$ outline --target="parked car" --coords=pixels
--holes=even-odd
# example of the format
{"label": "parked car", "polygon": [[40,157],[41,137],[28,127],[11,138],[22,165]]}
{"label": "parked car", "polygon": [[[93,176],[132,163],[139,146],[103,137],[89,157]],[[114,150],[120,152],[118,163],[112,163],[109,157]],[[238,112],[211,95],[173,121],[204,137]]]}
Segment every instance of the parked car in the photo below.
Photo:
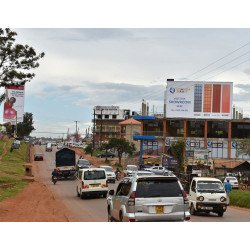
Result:
{"label": "parked car", "polygon": [[190,187],[189,194],[189,207],[191,215],[195,215],[197,211],[198,212],[204,212],[208,213],[212,212],[217,213],[219,217],[222,217],[227,208],[227,198],[226,193],[224,187],[222,183],[219,179],[215,178],[203,177],[194,177],[192,180]]}
{"label": "parked car", "polygon": [[231,183],[232,187],[232,188],[237,189],[238,189],[239,185],[238,181],[236,177],[226,177],[224,180],[223,184],[224,182],[224,186],[227,181],[228,179],[230,183]]}
{"label": "parked car", "polygon": [[107,176],[108,182],[111,182],[115,183],[116,175],[112,167],[111,166],[101,165],[100,164],[99,168],[105,169]]}
{"label": "parked car", "polygon": [[146,168],[145,170],[153,172],[158,175],[163,175],[165,171],[165,167],[159,166],[154,166],[150,168]]}
{"label": "parked car", "polygon": [[[114,158],[115,156],[115,154],[111,152],[107,152],[107,157],[110,158]],[[100,158],[105,158],[106,156],[106,152],[102,152],[104,153],[98,154],[99,159]]]}
{"label": "parked car", "polygon": [[116,192],[114,190],[110,190],[107,200],[108,220],[110,221],[133,222],[138,222],[142,221],[146,222],[169,221],[185,221],[190,220],[190,214],[188,210],[188,201],[187,196],[182,187],[181,184],[176,177],[154,175],[150,176],[135,176],[133,177],[125,177],[118,186]]}
{"label": "parked car", "polygon": [[88,196],[95,195],[101,195],[105,198],[107,197],[108,189],[108,184],[106,172],[104,169],[96,168],[92,168],[90,169],[80,169],[77,174],[77,195],[83,199]]}
{"label": "parked car", "polygon": [[131,174],[135,174],[138,170],[138,169],[136,165],[127,165],[125,170],[124,171],[124,176],[131,175]]}
{"label": "parked car", "polygon": [[36,154],[34,154],[34,160],[37,161],[43,161],[44,156],[42,155],[44,154],[38,153]]}
{"label": "parked car", "polygon": [[76,165],[77,172],[79,169],[90,168],[91,168],[91,166],[90,162],[86,159],[79,159]]}

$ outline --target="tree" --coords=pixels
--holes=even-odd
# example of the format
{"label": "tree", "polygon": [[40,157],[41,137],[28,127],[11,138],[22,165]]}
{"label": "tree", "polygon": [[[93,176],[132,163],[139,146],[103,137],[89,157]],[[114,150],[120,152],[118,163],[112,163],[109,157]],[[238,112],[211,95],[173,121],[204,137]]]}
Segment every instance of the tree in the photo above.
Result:
{"label": "tree", "polygon": [[93,149],[92,144],[88,144],[86,148],[85,149],[85,153],[87,154],[91,154],[91,157],[93,153]]}
{"label": "tree", "polygon": [[179,171],[183,171],[183,164],[184,158],[183,153],[185,148],[185,144],[184,140],[178,139],[180,140],[178,140],[171,145],[173,156],[178,159],[178,169]]}
{"label": "tree", "polygon": [[111,149],[111,145],[108,143],[103,143],[100,148],[100,149],[105,151],[105,162],[109,161],[107,159],[108,156],[107,155],[109,149]]}
{"label": "tree", "polygon": [[17,123],[17,136],[20,137],[29,136],[32,131],[36,129],[34,128],[33,124],[34,123],[33,121],[33,114],[31,113],[26,112],[25,114],[24,112],[23,118],[23,122],[21,123],[22,122]]}
{"label": "tree", "polygon": [[122,155],[123,153],[127,153],[131,155],[136,150],[135,145],[134,143],[129,143],[129,142],[119,138],[111,138],[111,141],[110,139],[109,144],[110,148],[113,148],[117,151],[119,160],[119,165],[121,165],[121,161]]}
{"label": "tree", "polygon": [[14,44],[17,33],[7,28],[5,29],[0,29],[0,87],[12,85],[18,86],[21,85],[25,85],[25,83],[29,82],[34,78],[35,74],[30,72],[30,70],[39,67],[39,62],[38,64],[39,59],[43,58],[45,54],[44,52],[37,54],[35,50],[31,47],[27,45]]}

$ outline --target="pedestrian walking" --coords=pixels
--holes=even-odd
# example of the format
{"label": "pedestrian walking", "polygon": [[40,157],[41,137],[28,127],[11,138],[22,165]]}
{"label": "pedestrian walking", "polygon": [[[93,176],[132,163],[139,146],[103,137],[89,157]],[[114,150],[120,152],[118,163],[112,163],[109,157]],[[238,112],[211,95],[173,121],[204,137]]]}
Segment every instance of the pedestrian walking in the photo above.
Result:
{"label": "pedestrian walking", "polygon": [[230,182],[229,181],[228,179],[227,182],[226,182],[224,187],[225,187],[227,198],[227,205],[229,205],[229,196],[232,189],[232,186]]}

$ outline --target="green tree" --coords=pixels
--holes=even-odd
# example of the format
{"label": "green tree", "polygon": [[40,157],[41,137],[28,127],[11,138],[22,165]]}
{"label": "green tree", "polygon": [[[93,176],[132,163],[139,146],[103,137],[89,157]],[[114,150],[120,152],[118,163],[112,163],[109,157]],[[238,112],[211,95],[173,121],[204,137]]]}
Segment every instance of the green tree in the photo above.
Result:
{"label": "green tree", "polygon": [[107,159],[107,154],[109,149],[111,149],[111,147],[109,143],[103,143],[100,148],[100,149],[105,151],[105,162],[109,161]]}
{"label": "green tree", "polygon": [[92,144],[88,144],[86,148],[85,149],[85,153],[87,154],[91,154],[92,157],[93,152],[93,148]]}
{"label": "green tree", "polygon": [[33,119],[33,114],[31,113],[26,112],[25,114],[24,112],[23,118],[23,122],[21,123],[22,122],[17,123],[17,136],[20,137],[29,136],[32,131],[36,129],[34,127],[33,124],[34,124]]}
{"label": "green tree", "polygon": [[39,62],[38,64],[39,59],[43,58],[45,54],[44,52],[37,54],[35,50],[31,47],[27,45],[15,44],[17,33],[7,28],[5,29],[0,29],[0,87],[11,85],[25,85],[25,83],[30,82],[34,78],[35,74],[30,72],[31,69],[39,68]]}
{"label": "green tree", "polygon": [[119,138],[111,138],[111,140],[109,142],[109,146],[117,151],[119,160],[119,165],[121,165],[121,160],[123,152],[124,153],[128,153],[130,156],[136,150],[135,145],[134,143],[129,143],[129,142]]}
{"label": "green tree", "polygon": [[171,148],[172,146],[172,153],[174,157],[178,159],[178,168],[177,170],[179,171],[183,171],[183,166],[184,158],[183,153],[185,148],[185,144],[184,140],[181,139],[177,140],[178,141],[172,143]]}

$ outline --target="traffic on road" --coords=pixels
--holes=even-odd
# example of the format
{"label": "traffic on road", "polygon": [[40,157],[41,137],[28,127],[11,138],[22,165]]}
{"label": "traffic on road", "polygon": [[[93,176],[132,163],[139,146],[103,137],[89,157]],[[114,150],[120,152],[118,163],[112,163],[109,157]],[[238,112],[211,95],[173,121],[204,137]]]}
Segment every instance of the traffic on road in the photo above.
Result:
{"label": "traffic on road", "polygon": [[[161,168],[161,173],[155,172],[156,168],[140,170],[134,165],[129,165],[125,168],[124,173],[114,171],[113,167],[108,165],[93,165],[90,160],[84,159],[85,155],[77,155],[73,149],[67,148],[58,149],[58,146],[53,146],[51,152],[46,150],[46,145],[34,145],[35,155],[43,155],[43,161],[38,162],[40,173],[45,184],[50,186],[52,190],[65,205],[72,212],[79,218],[79,221],[118,221],[122,222],[159,221],[181,221],[185,222],[214,221],[250,221],[250,211],[233,207],[228,207],[228,200],[225,188],[220,179],[213,178],[194,177],[191,183],[190,189],[185,191],[178,177],[173,174],[166,174]],[[54,172],[52,180],[51,178],[52,172]]]}

